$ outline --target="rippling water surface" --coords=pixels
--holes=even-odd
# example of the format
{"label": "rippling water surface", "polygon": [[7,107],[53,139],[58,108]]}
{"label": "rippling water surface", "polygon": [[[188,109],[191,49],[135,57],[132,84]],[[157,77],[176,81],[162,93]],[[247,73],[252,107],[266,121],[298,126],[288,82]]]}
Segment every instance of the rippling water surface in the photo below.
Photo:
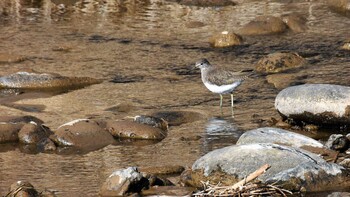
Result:
{"label": "rippling water surface", "polygon": [[[285,51],[298,52],[309,60],[311,64],[299,71],[308,76],[304,81],[308,83],[326,83],[350,85],[350,60],[348,51],[343,51],[339,49],[349,36],[350,19],[331,11],[324,1],[242,1],[236,6],[207,8],[181,5],[163,0],[87,1],[44,0],[40,1],[1,0],[0,5],[0,52],[23,56],[27,59],[18,63],[1,63],[0,75],[31,69],[41,72],[52,72],[67,76],[80,76],[104,79],[103,83],[64,93],[52,95],[33,93],[23,95],[5,91],[0,93],[1,115],[32,115],[41,119],[53,130],[62,124],[77,118],[89,118],[116,119],[159,111],[182,110],[198,112],[203,115],[203,119],[195,122],[170,127],[168,137],[159,143],[144,145],[133,145],[117,144],[108,146],[100,150],[82,154],[28,154],[24,148],[10,144],[0,145],[0,194],[5,195],[10,184],[18,180],[28,180],[39,190],[46,188],[57,191],[58,196],[96,196],[101,184],[113,170],[130,166],[191,165],[197,158],[211,150],[233,144],[245,130],[260,127],[258,119],[267,119],[278,116],[274,106],[274,99],[279,90],[267,83],[264,76],[249,79],[237,89],[235,96],[235,118],[230,118],[229,97],[225,97],[222,116],[219,107],[219,96],[211,93],[202,84],[199,71],[192,70],[194,62],[200,58],[207,58],[211,63],[228,67],[234,70],[253,69],[256,62],[263,56],[276,51]],[[308,31],[298,34],[290,32],[276,36],[245,37],[245,45],[223,49],[212,49],[208,43],[209,38],[215,33],[227,30],[235,31],[251,20],[260,15],[273,15],[278,16],[292,12],[304,15],[307,19]],[[126,112],[107,110],[121,104],[133,106]],[[133,83],[115,83],[109,82],[116,77],[135,79]]]}

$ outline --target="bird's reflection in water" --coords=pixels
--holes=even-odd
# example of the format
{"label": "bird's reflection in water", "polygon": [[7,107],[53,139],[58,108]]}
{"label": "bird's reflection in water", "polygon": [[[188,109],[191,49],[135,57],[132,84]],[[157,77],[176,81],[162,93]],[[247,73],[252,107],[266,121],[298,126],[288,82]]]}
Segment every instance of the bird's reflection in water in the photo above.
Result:
{"label": "bird's reflection in water", "polygon": [[243,133],[243,131],[239,130],[237,126],[234,122],[232,118],[214,117],[207,122],[205,129],[205,132],[203,146],[202,150],[205,154],[206,153],[212,150],[232,145],[234,145],[238,139]]}

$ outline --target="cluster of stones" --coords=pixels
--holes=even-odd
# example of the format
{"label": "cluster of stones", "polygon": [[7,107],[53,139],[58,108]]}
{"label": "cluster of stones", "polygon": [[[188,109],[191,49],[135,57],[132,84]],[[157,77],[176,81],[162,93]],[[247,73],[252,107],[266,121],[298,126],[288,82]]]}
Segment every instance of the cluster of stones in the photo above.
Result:
{"label": "cluster of stones", "polygon": [[243,40],[242,36],[252,36],[265,35],[280,34],[285,32],[289,29],[297,33],[307,31],[306,20],[302,15],[294,14],[282,15],[281,17],[269,16],[261,16],[256,18],[242,27],[242,28],[237,31],[237,34],[231,31],[224,31],[220,33],[213,35],[210,39],[210,43],[212,47],[228,47],[238,45],[243,45]]}

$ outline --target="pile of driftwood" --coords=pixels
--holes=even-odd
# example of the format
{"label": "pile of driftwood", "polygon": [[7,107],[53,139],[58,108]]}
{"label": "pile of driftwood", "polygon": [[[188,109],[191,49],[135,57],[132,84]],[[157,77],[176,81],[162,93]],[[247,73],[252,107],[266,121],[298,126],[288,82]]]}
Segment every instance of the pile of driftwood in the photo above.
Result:
{"label": "pile of driftwood", "polygon": [[292,192],[281,188],[273,184],[254,183],[250,182],[252,181],[263,173],[271,167],[267,164],[266,164],[260,168],[252,173],[244,179],[231,186],[221,186],[221,184],[213,185],[208,182],[203,182],[204,189],[194,194],[195,197],[212,196],[223,196],[227,197],[228,196],[232,197],[255,196],[287,196],[287,194],[292,194]]}

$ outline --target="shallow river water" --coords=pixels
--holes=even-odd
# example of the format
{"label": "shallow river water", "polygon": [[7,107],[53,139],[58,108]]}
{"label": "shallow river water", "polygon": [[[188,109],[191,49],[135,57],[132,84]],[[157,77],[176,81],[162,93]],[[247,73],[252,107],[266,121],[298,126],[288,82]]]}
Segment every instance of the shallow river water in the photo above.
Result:
{"label": "shallow river water", "polygon": [[[219,96],[208,91],[201,82],[199,70],[193,70],[194,61],[205,57],[213,64],[221,65],[233,70],[254,69],[254,64],[263,56],[278,51],[297,52],[311,63],[297,72],[305,74],[304,83],[324,83],[350,85],[350,51],[339,50],[344,41],[350,37],[350,19],[330,10],[326,2],[321,0],[307,1],[298,0],[282,1],[238,1],[238,5],[225,7],[203,7],[187,6],[162,0],[87,1],[41,0],[0,0],[0,53],[4,53],[23,56],[26,60],[16,63],[0,63],[0,76],[30,69],[40,72],[50,72],[68,76],[90,77],[104,79],[102,83],[59,94],[34,92],[18,95],[2,93],[0,97],[0,105],[1,115],[31,115],[41,119],[53,130],[62,124],[75,119],[82,118],[119,119],[142,114],[150,114],[154,112],[178,110],[195,112],[201,114],[201,118],[197,121],[170,127],[168,136],[160,142],[151,144],[124,144],[118,142],[99,150],[81,154],[64,154],[34,153],[12,144],[0,145],[0,195],[6,195],[9,186],[17,180],[28,180],[40,191],[46,188],[56,191],[57,196],[96,196],[102,183],[113,170],[131,166],[151,166],[176,165],[191,166],[196,159],[211,150],[234,144],[240,135],[246,130],[260,127],[259,120],[280,117],[274,107],[274,98],[279,91],[261,75],[247,80],[235,91],[234,119],[231,115],[229,95],[224,97],[224,106],[222,115],[219,106]],[[294,12],[304,15],[307,19],[308,30],[303,33],[287,32],[281,35],[244,37],[245,45],[216,50],[209,45],[209,38],[214,34],[226,30],[235,31],[256,17],[262,15],[272,15],[277,16]],[[305,134],[316,138],[341,131],[337,128],[331,128],[323,135]],[[115,78],[132,80],[128,83],[114,83],[110,81]],[[124,106],[125,110],[114,110],[117,106]]]}

